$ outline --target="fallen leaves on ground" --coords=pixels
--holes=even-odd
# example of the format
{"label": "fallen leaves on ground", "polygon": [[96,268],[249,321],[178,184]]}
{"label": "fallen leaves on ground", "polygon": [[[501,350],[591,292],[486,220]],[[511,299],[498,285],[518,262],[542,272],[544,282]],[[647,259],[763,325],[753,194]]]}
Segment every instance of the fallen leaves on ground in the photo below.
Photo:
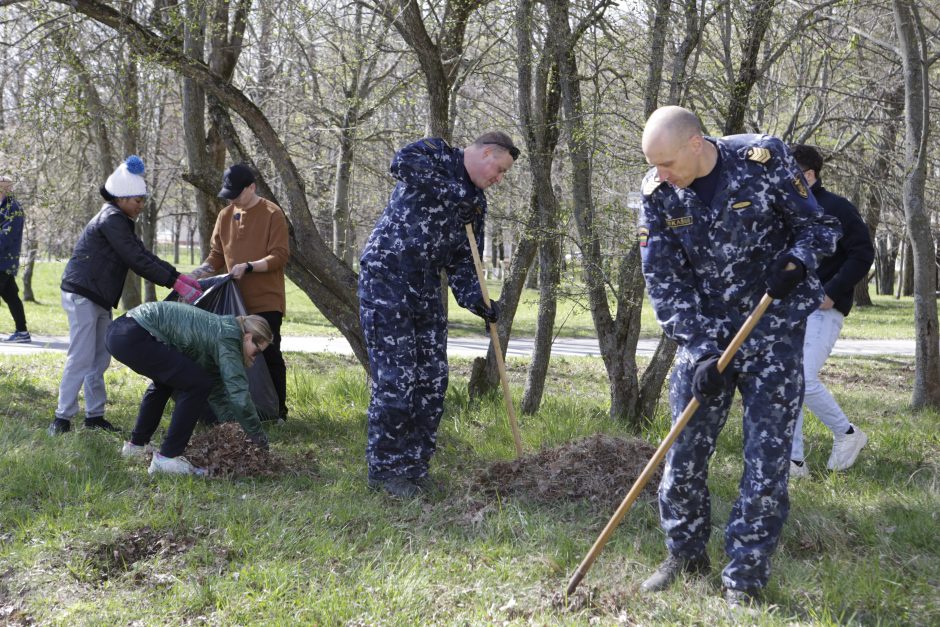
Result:
{"label": "fallen leaves on ground", "polygon": [[[545,448],[536,453],[511,461],[498,461],[487,468],[476,478],[476,487],[486,494],[512,495],[544,503],[562,501],[585,500],[600,506],[615,506],[621,502],[655,451],[655,447],[645,441],[598,434],[553,448]],[[654,496],[661,477],[661,472],[658,468],[642,493],[650,497]]]}

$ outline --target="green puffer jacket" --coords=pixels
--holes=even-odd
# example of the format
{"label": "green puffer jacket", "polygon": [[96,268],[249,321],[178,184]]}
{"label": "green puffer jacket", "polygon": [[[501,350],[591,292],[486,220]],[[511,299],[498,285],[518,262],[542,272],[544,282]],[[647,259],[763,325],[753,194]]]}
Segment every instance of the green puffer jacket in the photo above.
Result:
{"label": "green puffer jacket", "polygon": [[237,421],[248,435],[263,433],[259,416],[250,397],[248,380],[243,360],[243,332],[234,316],[214,314],[183,303],[162,301],[146,303],[132,309],[126,314],[160,341],[176,349],[194,361],[217,380],[209,396],[208,402],[220,421]]}

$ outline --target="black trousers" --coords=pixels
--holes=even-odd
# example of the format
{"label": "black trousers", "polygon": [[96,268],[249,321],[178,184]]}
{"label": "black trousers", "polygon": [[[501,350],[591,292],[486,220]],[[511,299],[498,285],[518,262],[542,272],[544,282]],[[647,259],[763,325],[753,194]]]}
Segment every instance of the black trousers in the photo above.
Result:
{"label": "black trousers", "polygon": [[159,452],[166,457],[177,457],[185,450],[215,382],[213,378],[195,362],[174,348],[159,341],[132,318],[121,316],[109,325],[106,338],[106,347],[113,357],[138,373],[153,380],[145,392],[131,437],[131,443],[140,446],[149,443],[161,420],[165,407],[173,392],[177,393],[175,405],[170,424]]}
{"label": "black trousers", "polygon": [[9,309],[15,325],[15,330],[19,332],[26,332],[27,328],[24,307],[18,293],[18,287],[15,280],[15,276],[0,270],[0,298],[5,301]]}
{"label": "black trousers", "polygon": [[286,393],[286,365],[280,348],[281,342],[280,330],[283,318],[283,313],[275,311],[255,313],[265,319],[271,328],[273,335],[272,343],[262,353],[272,380],[279,402],[279,414],[282,418],[287,416]]}

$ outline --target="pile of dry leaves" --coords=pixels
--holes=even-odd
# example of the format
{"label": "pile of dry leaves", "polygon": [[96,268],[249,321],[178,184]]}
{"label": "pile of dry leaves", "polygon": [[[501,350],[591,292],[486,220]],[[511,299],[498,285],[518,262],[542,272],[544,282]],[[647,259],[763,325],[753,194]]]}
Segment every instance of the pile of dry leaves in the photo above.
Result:
{"label": "pile of dry leaves", "polygon": [[[519,497],[545,503],[561,501],[584,500],[599,506],[614,507],[621,502],[654,453],[656,448],[643,440],[622,438],[598,434],[511,461],[496,462],[483,471],[476,479],[476,486],[486,494]],[[643,496],[654,497],[662,473],[658,469],[644,490]]]}
{"label": "pile of dry leaves", "polygon": [[194,436],[191,440],[185,454],[188,460],[197,467],[206,468],[210,476],[227,478],[244,477],[271,477],[285,472],[285,464],[269,452],[252,443],[238,423],[227,422]]}

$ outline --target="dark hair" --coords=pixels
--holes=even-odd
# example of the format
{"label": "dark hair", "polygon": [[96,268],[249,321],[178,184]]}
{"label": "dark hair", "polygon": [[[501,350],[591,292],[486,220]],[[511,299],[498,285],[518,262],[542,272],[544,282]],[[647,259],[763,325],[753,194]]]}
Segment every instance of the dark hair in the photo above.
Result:
{"label": "dark hair", "polygon": [[813,170],[816,178],[820,177],[821,171],[824,161],[822,156],[816,147],[804,144],[795,144],[790,146],[791,153],[799,166],[804,170]]}
{"label": "dark hair", "polygon": [[481,135],[474,140],[473,144],[477,146],[492,145],[499,146],[508,152],[514,161],[520,156],[520,150],[515,145],[511,137],[506,133],[499,131],[490,131]]}
{"label": "dark hair", "polygon": [[113,203],[118,199],[114,195],[107,191],[106,187],[103,185],[99,188],[99,192],[106,202]]}

